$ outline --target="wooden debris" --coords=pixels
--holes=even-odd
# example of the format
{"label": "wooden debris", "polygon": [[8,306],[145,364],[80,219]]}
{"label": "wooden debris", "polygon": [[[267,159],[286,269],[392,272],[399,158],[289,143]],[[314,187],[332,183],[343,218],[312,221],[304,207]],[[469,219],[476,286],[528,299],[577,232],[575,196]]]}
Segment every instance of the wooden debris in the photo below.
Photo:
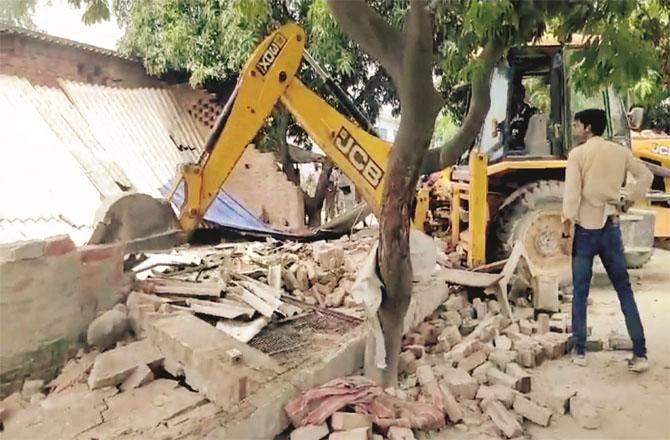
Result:
{"label": "wooden debris", "polygon": [[269,322],[269,318],[262,316],[255,320],[248,322],[233,320],[222,320],[216,323],[216,328],[231,336],[241,342],[247,343],[263,329]]}
{"label": "wooden debris", "polygon": [[471,287],[485,288],[497,283],[504,277],[500,274],[492,274],[481,272],[475,272],[467,270],[453,269],[448,269],[444,268],[441,273],[445,278],[448,283]]}
{"label": "wooden debris", "polygon": [[189,296],[217,298],[221,296],[222,285],[217,282],[196,282],[184,280],[156,278],[139,282],[140,289],[148,293],[161,294],[168,294],[176,296]]}
{"label": "wooden debris", "polygon": [[192,311],[198,313],[222,318],[233,319],[243,316],[248,318],[252,318],[255,312],[255,309],[243,303],[226,299],[222,299],[216,302],[201,300],[194,298],[187,299],[187,303]]}

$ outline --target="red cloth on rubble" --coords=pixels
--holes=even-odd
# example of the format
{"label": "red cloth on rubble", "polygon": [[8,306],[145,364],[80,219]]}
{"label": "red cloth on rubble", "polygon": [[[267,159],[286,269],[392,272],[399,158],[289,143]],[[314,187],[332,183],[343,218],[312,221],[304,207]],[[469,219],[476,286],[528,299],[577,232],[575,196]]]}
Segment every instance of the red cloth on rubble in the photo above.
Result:
{"label": "red cloth on rubble", "polygon": [[445,417],[442,409],[434,403],[429,403],[406,401],[389,395],[371,380],[361,376],[352,376],[333,380],[321,386],[307,391],[286,405],[285,410],[294,426],[298,427],[310,424],[317,425],[324,423],[332,414],[347,406],[352,406],[357,413],[370,415],[374,423],[383,429],[393,426],[400,426],[430,430],[441,428],[445,426]]}

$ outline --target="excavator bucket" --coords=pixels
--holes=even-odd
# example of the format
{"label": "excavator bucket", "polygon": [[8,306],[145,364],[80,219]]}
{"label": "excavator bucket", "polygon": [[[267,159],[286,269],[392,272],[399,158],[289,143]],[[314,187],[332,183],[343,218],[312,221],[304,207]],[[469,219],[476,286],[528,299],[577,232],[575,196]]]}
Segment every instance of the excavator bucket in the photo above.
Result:
{"label": "excavator bucket", "polygon": [[88,244],[101,244],[119,242],[126,243],[126,253],[153,250],[167,249],[182,244],[186,241],[186,234],[181,229],[177,218],[169,202],[157,199],[145,194],[137,193],[124,193],[105,199],[97,211],[95,217],[95,228]]}

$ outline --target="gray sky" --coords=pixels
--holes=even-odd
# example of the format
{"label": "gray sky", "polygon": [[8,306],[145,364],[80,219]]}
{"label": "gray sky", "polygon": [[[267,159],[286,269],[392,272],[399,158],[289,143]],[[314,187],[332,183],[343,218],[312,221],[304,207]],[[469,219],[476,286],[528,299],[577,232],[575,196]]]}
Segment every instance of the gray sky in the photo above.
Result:
{"label": "gray sky", "polygon": [[118,26],[113,17],[110,21],[88,26],[84,25],[81,20],[82,10],[78,10],[70,6],[66,0],[39,0],[33,20],[40,30],[52,35],[77,41],[109,49],[116,49],[116,43],[122,35],[122,31]]}

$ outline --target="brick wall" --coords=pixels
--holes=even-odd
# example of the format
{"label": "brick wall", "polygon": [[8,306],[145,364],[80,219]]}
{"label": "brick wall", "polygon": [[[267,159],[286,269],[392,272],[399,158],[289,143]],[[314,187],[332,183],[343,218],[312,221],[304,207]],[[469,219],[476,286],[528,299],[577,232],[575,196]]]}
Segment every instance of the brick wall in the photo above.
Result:
{"label": "brick wall", "polygon": [[107,310],[122,299],[123,281],[123,248],[118,245],[102,245],[77,248],[68,236],[60,236],[48,239],[0,245],[0,397],[19,388],[26,378],[50,380],[55,376],[66,360],[84,344],[88,324],[102,311]]}
{"label": "brick wall", "polygon": [[262,153],[252,146],[248,146],[223,187],[249,210],[275,226],[287,230],[297,231],[305,229],[305,218],[303,196],[301,190],[292,183],[288,181],[282,171],[277,168],[275,157],[273,153]]}
{"label": "brick wall", "polygon": [[0,46],[0,74],[19,76],[27,78],[32,83],[36,85],[57,86],[57,78],[92,84],[125,87],[159,87],[164,83],[147,75],[143,66],[140,62],[128,60],[70,46],[62,45],[20,35],[1,34],[2,42]]}

